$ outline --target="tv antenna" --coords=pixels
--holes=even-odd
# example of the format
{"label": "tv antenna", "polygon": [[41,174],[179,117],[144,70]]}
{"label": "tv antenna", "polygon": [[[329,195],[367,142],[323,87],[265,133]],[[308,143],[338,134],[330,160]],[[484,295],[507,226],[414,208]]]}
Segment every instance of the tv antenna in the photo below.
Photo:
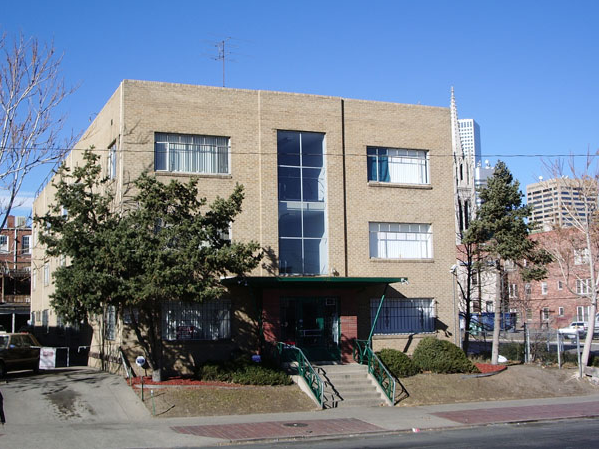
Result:
{"label": "tv antenna", "polygon": [[238,46],[230,42],[232,40],[237,41],[238,39],[231,37],[227,37],[216,41],[205,41],[217,49],[217,55],[211,54],[203,54],[203,56],[207,57],[213,60],[222,62],[222,86],[225,87],[226,81],[226,62],[237,62],[231,58],[231,55],[240,55],[236,52],[234,53],[230,50]]}

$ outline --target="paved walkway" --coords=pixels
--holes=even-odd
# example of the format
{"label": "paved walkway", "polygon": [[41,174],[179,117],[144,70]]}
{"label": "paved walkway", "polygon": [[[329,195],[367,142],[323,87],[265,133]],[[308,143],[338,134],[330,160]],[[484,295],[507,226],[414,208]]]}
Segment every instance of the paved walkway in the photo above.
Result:
{"label": "paved walkway", "polygon": [[386,407],[333,409],[321,411],[281,414],[276,415],[277,419],[272,421],[272,415],[247,415],[193,418],[188,419],[196,422],[170,427],[177,433],[198,436],[196,444],[201,445],[202,438],[212,439],[212,444],[245,441],[325,437],[408,431],[416,431],[498,423],[518,422],[593,417],[599,417],[599,396],[585,396],[527,400],[498,401],[494,402],[451,404],[415,407]]}

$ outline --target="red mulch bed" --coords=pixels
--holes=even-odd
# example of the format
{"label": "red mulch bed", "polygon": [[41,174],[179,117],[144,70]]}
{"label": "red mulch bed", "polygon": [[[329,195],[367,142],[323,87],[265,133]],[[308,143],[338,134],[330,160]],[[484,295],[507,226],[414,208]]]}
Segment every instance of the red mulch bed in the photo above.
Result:
{"label": "red mulch bed", "polygon": [[[177,376],[168,378],[161,382],[156,382],[152,380],[151,376],[143,376],[143,384],[146,385],[180,386],[199,386],[222,387],[239,387],[240,385],[225,382],[215,381],[202,381],[190,378]],[[133,385],[139,385],[142,381],[142,377],[133,377],[131,383]]]}
{"label": "red mulch bed", "polygon": [[474,363],[481,373],[485,374],[490,373],[500,372],[505,370],[508,367],[504,365],[495,365],[484,363]]}

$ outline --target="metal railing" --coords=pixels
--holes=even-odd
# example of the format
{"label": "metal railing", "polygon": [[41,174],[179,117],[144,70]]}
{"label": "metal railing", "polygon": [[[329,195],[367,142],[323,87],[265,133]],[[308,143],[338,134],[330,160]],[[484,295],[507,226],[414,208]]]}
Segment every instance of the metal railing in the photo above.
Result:
{"label": "metal railing", "polygon": [[317,400],[320,406],[324,408],[324,383],[306,357],[301,349],[293,345],[280,342],[277,342],[277,349],[281,357],[284,351],[292,351],[294,355],[294,358],[298,365],[297,369],[299,374],[305,381]]}
{"label": "metal railing", "polygon": [[7,303],[30,303],[31,299],[30,295],[13,295],[5,294],[0,302]]}
{"label": "metal railing", "polygon": [[373,376],[385,394],[392,404],[395,404],[396,386],[396,381],[370,347],[367,340],[362,340],[354,339],[353,357],[355,361],[361,364],[367,364],[369,373],[373,375]]}

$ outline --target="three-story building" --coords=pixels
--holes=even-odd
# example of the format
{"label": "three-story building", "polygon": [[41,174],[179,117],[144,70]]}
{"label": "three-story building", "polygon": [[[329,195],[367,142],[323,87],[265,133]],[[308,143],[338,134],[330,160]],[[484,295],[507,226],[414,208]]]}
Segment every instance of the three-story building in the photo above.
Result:
{"label": "three-story building", "polygon": [[[230,237],[234,240],[259,242],[267,256],[242,284],[232,280],[228,282],[228,295],[216,303],[196,304],[173,302],[163,305],[162,335],[171,366],[183,370],[204,359],[224,357],[237,350],[257,352],[260,340],[291,342],[302,348],[311,359],[351,362],[354,339],[372,338],[373,349],[391,347],[410,352],[425,334],[453,339],[455,321],[450,268],[455,262],[455,217],[451,119],[449,108],[367,101],[324,96],[124,80],[65,161],[77,165],[84,150],[93,146],[103,157],[104,168],[121,202],[128,184],[146,170],[162,181],[198,176],[201,193],[209,200],[230,194],[237,182],[245,187],[243,211],[231,226]],[[44,259],[43,247],[34,247],[36,287],[32,293],[32,310],[49,316],[51,326],[56,320],[48,299],[53,290],[51,274],[61,261]],[[103,334],[116,358],[118,347],[136,347],[125,320],[115,310],[105,323],[114,331]],[[51,184],[35,199],[34,214],[42,215],[54,198]],[[91,344],[90,357],[99,357],[100,336],[96,333]],[[373,329],[374,320],[383,296],[384,301]]]}

